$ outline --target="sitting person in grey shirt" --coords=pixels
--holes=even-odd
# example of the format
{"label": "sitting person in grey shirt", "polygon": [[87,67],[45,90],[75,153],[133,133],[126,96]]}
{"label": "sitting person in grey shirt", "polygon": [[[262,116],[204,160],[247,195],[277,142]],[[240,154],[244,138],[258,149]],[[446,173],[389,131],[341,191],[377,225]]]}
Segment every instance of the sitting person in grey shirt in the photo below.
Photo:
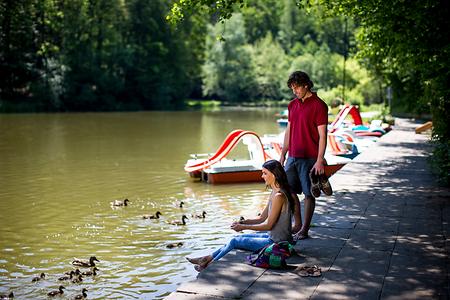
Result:
{"label": "sitting person in grey shirt", "polygon": [[228,243],[211,254],[206,256],[195,258],[185,258],[190,262],[195,264],[195,269],[200,272],[204,269],[212,262],[218,260],[233,249],[240,249],[254,251],[261,249],[275,242],[287,241],[291,243],[293,242],[292,236],[291,221],[294,211],[295,204],[290,189],[284,169],[280,162],[275,160],[271,160],[263,163],[262,176],[267,186],[272,189],[267,205],[259,217],[255,219],[249,219],[238,222],[233,222],[230,227],[237,232],[244,230],[250,230],[261,231],[256,233],[243,234],[232,238]]}

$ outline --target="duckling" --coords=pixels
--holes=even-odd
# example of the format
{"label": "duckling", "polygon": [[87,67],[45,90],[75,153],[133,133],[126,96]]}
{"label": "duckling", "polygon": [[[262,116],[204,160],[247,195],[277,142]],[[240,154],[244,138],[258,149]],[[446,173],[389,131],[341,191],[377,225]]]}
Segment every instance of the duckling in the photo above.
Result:
{"label": "duckling", "polygon": [[64,291],[62,291],[66,288],[64,286],[60,285],[58,290],[49,292],[47,295],[51,297],[53,297],[64,293]]}
{"label": "duckling", "polygon": [[170,249],[177,247],[180,247],[184,245],[184,243],[183,242],[180,242],[176,243],[170,243],[165,246]]}
{"label": "duckling", "polygon": [[95,276],[97,275],[96,271],[100,270],[96,267],[95,267],[91,270],[93,271],[88,271],[81,273],[82,275],[89,276]]}
{"label": "duckling", "polygon": [[87,289],[85,288],[82,289],[82,294],[77,295],[73,298],[77,300],[79,299],[83,299],[87,298]]}
{"label": "duckling", "polygon": [[81,283],[83,280],[82,276],[80,275],[77,276],[79,277],[72,279],[72,283]]}
{"label": "duckling", "polygon": [[32,282],[36,282],[41,280],[45,278],[46,275],[43,273],[41,273],[40,276],[36,277],[35,276],[32,280]]}
{"label": "duckling", "polygon": [[169,224],[174,225],[186,225],[186,224],[185,220],[189,218],[186,217],[186,215],[182,215],[182,219],[181,221],[177,220],[170,221]]}
{"label": "duckling", "polygon": [[114,202],[111,202],[111,205],[114,206],[127,206],[129,201],[131,203],[129,199],[125,199],[123,200],[114,200]]}
{"label": "duckling", "polygon": [[204,211],[203,210],[202,214],[198,215],[198,214],[193,215],[195,214],[192,214],[192,217],[199,218],[200,218],[204,219],[207,213]]}
{"label": "duckling", "polygon": [[59,281],[62,281],[72,279],[72,278],[75,273],[76,272],[72,270],[69,274],[69,276],[66,275],[58,278]]}
{"label": "duckling", "polygon": [[157,211],[155,215],[145,215],[144,214],[143,219],[159,219],[159,216],[162,215],[160,211]]}
{"label": "duckling", "polygon": [[73,273],[73,275],[80,275],[81,273],[79,269],[77,267],[74,272],[74,270],[68,271],[63,274],[67,275],[71,275],[69,274]]}
{"label": "duckling", "polygon": [[91,256],[89,260],[89,261],[84,260],[75,258],[74,259],[72,262],[72,265],[74,265],[82,267],[94,267],[95,265],[94,261],[100,262],[95,256]]}
{"label": "duckling", "polygon": [[14,298],[14,294],[15,293],[11,292],[7,295],[5,294],[1,294],[0,297],[1,300],[13,299]]}

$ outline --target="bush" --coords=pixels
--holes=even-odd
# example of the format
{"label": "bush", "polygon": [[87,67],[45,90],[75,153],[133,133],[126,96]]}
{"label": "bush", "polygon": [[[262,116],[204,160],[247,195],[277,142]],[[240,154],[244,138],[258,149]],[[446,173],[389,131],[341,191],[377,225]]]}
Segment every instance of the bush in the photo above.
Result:
{"label": "bush", "polygon": [[429,162],[432,168],[433,173],[437,176],[437,181],[441,184],[445,186],[449,186],[450,182],[450,140],[444,141],[435,137],[431,140],[434,147],[433,151],[433,155],[429,158]]}

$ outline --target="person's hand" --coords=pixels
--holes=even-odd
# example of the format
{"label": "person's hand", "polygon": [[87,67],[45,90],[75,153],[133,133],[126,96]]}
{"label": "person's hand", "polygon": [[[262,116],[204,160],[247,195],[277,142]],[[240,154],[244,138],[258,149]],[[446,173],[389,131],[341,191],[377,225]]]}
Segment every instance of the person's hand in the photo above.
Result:
{"label": "person's hand", "polygon": [[325,173],[325,171],[324,165],[323,161],[321,161],[317,160],[315,164],[313,166],[311,171],[315,173],[313,174],[320,175]]}
{"label": "person's hand", "polygon": [[243,230],[243,228],[242,224],[236,223],[238,222],[233,222],[231,225],[231,229],[236,230],[234,231],[239,232]]}

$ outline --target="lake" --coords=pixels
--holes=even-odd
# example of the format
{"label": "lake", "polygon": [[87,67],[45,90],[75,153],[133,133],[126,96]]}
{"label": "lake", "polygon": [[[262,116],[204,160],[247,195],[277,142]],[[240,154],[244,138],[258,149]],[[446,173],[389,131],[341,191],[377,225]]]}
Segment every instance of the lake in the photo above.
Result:
{"label": "lake", "polygon": [[[237,128],[255,131],[260,134],[281,132],[275,118],[276,109],[230,109],[206,112],[198,111],[162,112],[37,114],[0,114],[0,295],[12,291],[18,299],[44,298],[49,291],[57,289],[61,282],[66,288],[64,295],[72,297],[86,287],[89,299],[160,299],[175,291],[179,284],[194,279],[197,273],[184,257],[204,255],[224,244],[235,232],[229,229],[230,223],[242,216],[252,217],[263,208],[268,194],[263,183],[212,185],[192,180],[182,169],[190,153],[214,152],[229,132]],[[75,257],[86,259],[94,254],[99,260],[97,277],[88,277],[80,284],[57,281],[63,273],[72,269],[71,260]],[[189,218],[186,226],[169,225],[167,221],[180,219],[184,213]],[[127,198],[131,202],[127,207],[113,208],[109,202]],[[246,155],[246,146],[241,145],[230,154],[238,158]],[[162,212],[160,220],[144,220],[142,215]],[[36,283],[30,281],[43,271],[47,277]],[[184,242],[182,247],[167,249],[167,243]],[[199,214],[204,210],[207,214],[205,219],[192,218],[191,214]],[[180,200],[186,203],[182,209],[177,206]]]}

